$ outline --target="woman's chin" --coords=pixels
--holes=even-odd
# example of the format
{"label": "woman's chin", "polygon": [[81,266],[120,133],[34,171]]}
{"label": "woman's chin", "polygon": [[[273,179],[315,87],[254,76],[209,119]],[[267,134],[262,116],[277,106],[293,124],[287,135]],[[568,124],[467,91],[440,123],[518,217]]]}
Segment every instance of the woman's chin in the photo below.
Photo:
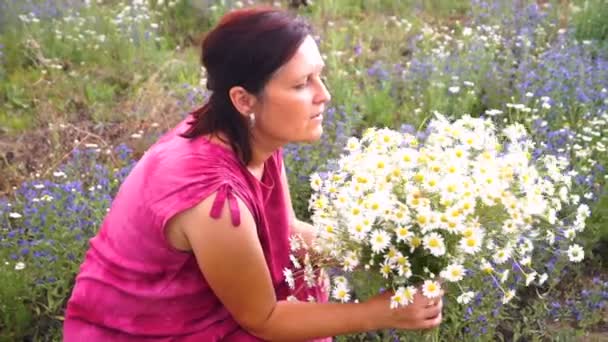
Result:
{"label": "woman's chin", "polygon": [[292,143],[314,143],[320,140],[322,136],[323,132],[323,130],[322,126],[319,126],[319,127],[304,134],[297,138],[293,138],[289,140]]}
{"label": "woman's chin", "polygon": [[321,138],[323,133],[323,129],[321,125],[320,124],[319,128],[312,132],[308,138],[305,142],[312,143],[319,141]]}

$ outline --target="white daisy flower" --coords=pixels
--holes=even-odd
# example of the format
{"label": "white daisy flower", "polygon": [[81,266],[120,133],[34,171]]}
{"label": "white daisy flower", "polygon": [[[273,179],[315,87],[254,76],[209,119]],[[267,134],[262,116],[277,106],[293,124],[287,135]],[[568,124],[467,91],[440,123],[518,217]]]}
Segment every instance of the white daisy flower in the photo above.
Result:
{"label": "white daisy flower", "polygon": [[344,285],[348,286],[348,282],[347,279],[343,276],[337,276],[333,278],[333,280],[336,285],[340,284],[344,284]]}
{"label": "white daisy flower", "polygon": [[16,219],[22,218],[22,215],[20,213],[14,212],[12,212],[7,215],[11,218]]}
{"label": "white daisy flower", "polygon": [[468,237],[465,237],[460,240],[460,247],[464,253],[470,254],[474,254],[480,251],[482,243],[480,236],[475,234]]}
{"label": "white daisy flower", "polygon": [[346,150],[352,152],[359,150],[360,146],[359,140],[355,137],[352,137],[348,139],[346,146]]}
{"label": "white daisy flower", "polygon": [[285,269],[283,272],[285,279],[286,283],[288,284],[289,288],[293,290],[295,287],[295,282],[292,271],[289,269]]}
{"label": "white daisy flower", "polygon": [[456,86],[452,86],[448,88],[448,91],[453,94],[457,94],[460,90],[460,87]]}
{"label": "white daisy flower", "polygon": [[298,259],[292,254],[290,254],[289,258],[292,263],[294,268],[296,269],[300,269],[302,267]]}
{"label": "white daisy flower", "polygon": [[502,273],[500,278],[500,282],[503,283],[505,283],[508,279],[510,272],[508,269],[504,269]]}
{"label": "white daisy flower", "polygon": [[403,297],[403,292],[404,288],[403,287],[399,287],[393,296],[391,296],[390,308],[393,309],[403,306],[407,305],[407,303],[404,296]]}
{"label": "white daisy flower", "polygon": [[428,249],[432,255],[437,256],[441,256],[446,253],[446,249],[443,237],[439,234],[435,232],[431,232],[423,238],[423,243],[424,247]]}
{"label": "white daisy flower", "polygon": [[346,271],[351,271],[356,267],[359,265],[359,259],[356,253],[352,251],[350,251],[346,253],[346,255],[343,260],[343,269]]}
{"label": "white daisy flower", "polygon": [[332,292],[332,297],[337,300],[339,300],[344,303],[349,301],[350,299],[349,289],[345,283],[337,283]]}
{"label": "white daisy flower", "polygon": [[548,275],[547,273],[543,273],[538,279],[538,283],[539,285],[543,285],[546,281],[548,279]]}
{"label": "white daisy flower", "polygon": [[569,240],[573,240],[576,236],[577,233],[575,229],[574,228],[570,228],[564,231],[564,237]]}
{"label": "white daisy flower", "polygon": [[17,270],[23,270],[26,266],[24,262],[17,262],[15,265],[14,269]]}
{"label": "white daisy flower", "polygon": [[310,182],[311,188],[315,191],[319,191],[323,183],[323,182],[318,173],[314,173],[310,178]]}
{"label": "white daisy flower", "polygon": [[372,251],[376,253],[380,253],[388,247],[390,243],[390,236],[386,231],[380,230],[374,230],[371,235],[370,241],[371,245]]}
{"label": "white daisy flower", "polygon": [[555,242],[555,234],[553,232],[549,231],[547,232],[546,241],[551,245],[553,245]]}
{"label": "white daisy flower", "polygon": [[494,260],[496,264],[502,264],[508,260],[511,256],[511,248],[505,247],[507,248],[503,248],[496,251],[493,257],[493,261]]}
{"label": "white daisy flower", "polygon": [[537,271],[536,273],[535,271],[525,275],[525,286],[528,286],[536,279],[537,275]]}
{"label": "white daisy flower", "polygon": [[68,176],[63,172],[61,171],[55,171],[54,173],[53,171],[53,176],[57,177],[58,178],[62,177],[64,178]]}
{"label": "white daisy flower", "polygon": [[293,235],[289,237],[290,249],[293,253],[301,248],[302,248],[301,241],[302,243],[303,239],[300,234],[296,234],[298,235]]}
{"label": "white daisy flower", "polygon": [[577,244],[572,244],[568,249],[567,254],[570,261],[573,262],[577,263],[583,260],[584,258],[584,251],[582,247]]}
{"label": "white daisy flower", "polygon": [[463,292],[463,293],[457,297],[457,302],[460,304],[466,305],[467,304],[474,298],[475,294],[475,293],[471,291]]}
{"label": "white daisy flower", "polygon": [[487,260],[483,259],[482,260],[480,266],[480,270],[488,274],[489,274],[493,273],[494,269],[494,268]]}
{"label": "white daisy flower", "polygon": [[488,109],[490,110],[486,110],[485,114],[491,116],[495,116],[499,115],[503,113],[503,111],[496,109]]}
{"label": "white daisy flower", "polygon": [[442,278],[447,280],[451,282],[455,282],[460,281],[464,278],[465,270],[463,266],[459,264],[451,264],[446,267],[446,269],[441,272],[440,275]]}
{"label": "white daisy flower", "polygon": [[306,255],[305,265],[304,270],[304,278],[306,282],[309,287],[313,287],[316,283],[316,276],[314,272],[314,270],[308,258],[308,255]]}
{"label": "white daisy flower", "polygon": [[503,304],[507,304],[509,302],[514,298],[515,294],[515,290],[511,289],[504,293],[503,299],[502,297],[502,302]]}
{"label": "white daisy flower", "polygon": [[412,286],[406,287],[408,288],[403,287],[399,287],[395,293],[391,298],[391,302],[390,307],[395,308],[408,305],[413,302],[415,293],[418,292],[416,288]]}
{"label": "white daisy flower", "polygon": [[441,292],[441,285],[436,281],[431,280],[427,280],[423,283],[422,287],[422,291],[424,296],[428,298],[435,298],[439,296]]}
{"label": "white daisy flower", "polygon": [[404,289],[403,294],[406,299],[408,303],[413,303],[415,294],[416,294],[418,290],[413,286],[409,286]]}
{"label": "white daisy flower", "polygon": [[395,229],[395,232],[397,239],[398,242],[404,242],[408,241],[411,236],[412,236],[412,232],[407,227],[403,226],[400,226]]}
{"label": "white daisy flower", "polygon": [[380,271],[381,275],[382,273],[383,278],[387,279],[391,274],[392,272],[392,267],[390,262],[388,261],[390,260],[386,260],[381,264]]}

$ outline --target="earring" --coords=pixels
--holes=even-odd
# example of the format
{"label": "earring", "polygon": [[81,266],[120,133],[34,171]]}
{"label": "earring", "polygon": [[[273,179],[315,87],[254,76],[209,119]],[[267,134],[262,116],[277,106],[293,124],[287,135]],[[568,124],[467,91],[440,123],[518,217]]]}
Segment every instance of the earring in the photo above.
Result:
{"label": "earring", "polygon": [[253,113],[251,113],[247,116],[249,116],[249,124],[251,130],[255,125],[255,114]]}

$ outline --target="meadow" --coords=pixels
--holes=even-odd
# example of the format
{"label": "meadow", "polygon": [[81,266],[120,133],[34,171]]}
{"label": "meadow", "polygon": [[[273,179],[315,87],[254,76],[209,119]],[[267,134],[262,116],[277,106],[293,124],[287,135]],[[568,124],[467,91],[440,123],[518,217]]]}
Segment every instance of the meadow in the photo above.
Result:
{"label": "meadow", "polygon": [[501,0],[400,0],[231,1],[227,0],[0,0],[0,341],[60,341],[63,311],[89,240],[98,229],[116,191],[137,160],[156,139],[207,99],[205,72],[199,62],[201,37],[222,15],[233,8],[261,4],[290,8],[311,21],[327,66],[325,80],[333,98],[324,120],[324,136],[314,145],[287,145],[283,151],[297,217],[309,219],[310,174],[331,170],[350,136],[359,136],[367,127],[386,127],[424,137],[427,123],[437,112],[450,117],[490,117],[497,126],[518,122],[525,126],[535,141],[533,159],[549,154],[568,158],[573,179],[571,202],[588,204],[591,214],[577,242],[585,249],[585,260],[578,265],[560,261],[558,248],[534,250],[550,280],[544,284],[518,288],[514,300],[504,305],[493,286],[486,286],[467,304],[458,303],[454,295],[447,293],[443,323],[435,335],[390,330],[336,337],[336,341],[414,341],[438,338],[442,341],[608,341],[608,175],[608,2],[604,0],[557,1]]}

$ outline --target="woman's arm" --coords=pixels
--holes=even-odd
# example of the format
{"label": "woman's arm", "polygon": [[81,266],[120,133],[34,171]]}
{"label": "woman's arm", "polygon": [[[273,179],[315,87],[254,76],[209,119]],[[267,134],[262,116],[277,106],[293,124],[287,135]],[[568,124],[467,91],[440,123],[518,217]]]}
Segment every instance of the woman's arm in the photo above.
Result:
{"label": "woman's arm", "polygon": [[[272,341],[301,340],[379,329],[385,325],[380,316],[372,313],[381,306],[368,303],[352,304],[277,301],[271,279],[262,248],[258,239],[254,218],[244,203],[238,199],[241,222],[238,228],[232,225],[228,203],[225,202],[221,217],[217,219],[210,218],[209,213],[216,195],[212,195],[195,207],[180,214],[171,222],[172,228],[181,230],[187,238],[195,255],[201,271],[214,292],[239,324],[251,333],[263,339]],[[388,301],[381,304],[387,312]]]}
{"label": "woman's arm", "polygon": [[232,224],[228,200],[224,205],[220,218],[214,219],[209,216],[216,194],[213,194],[193,208],[179,214],[170,221],[168,229],[180,231],[185,236],[197,260],[200,270],[211,288],[239,325],[257,337],[271,341],[295,341],[389,328],[412,329],[427,329],[437,326],[441,321],[441,300],[431,306],[428,300],[417,294],[413,304],[398,309],[390,309],[390,293],[386,292],[361,303],[317,303],[278,301],[275,295],[271,277],[259,239],[254,218],[245,204],[237,197],[237,203],[240,214],[240,224],[236,227]]}

